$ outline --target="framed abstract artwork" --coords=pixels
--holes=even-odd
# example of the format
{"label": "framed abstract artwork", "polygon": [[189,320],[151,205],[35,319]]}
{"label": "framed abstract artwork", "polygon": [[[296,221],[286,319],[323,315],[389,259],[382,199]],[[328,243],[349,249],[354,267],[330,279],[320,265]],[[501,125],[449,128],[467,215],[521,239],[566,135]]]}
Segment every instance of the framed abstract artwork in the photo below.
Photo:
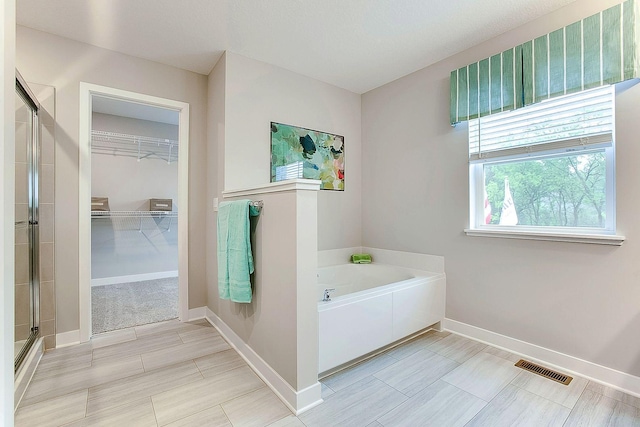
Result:
{"label": "framed abstract artwork", "polygon": [[344,136],[337,135],[279,123],[271,122],[271,182],[297,178],[315,179],[321,181],[321,189],[343,191],[345,187],[344,174]]}

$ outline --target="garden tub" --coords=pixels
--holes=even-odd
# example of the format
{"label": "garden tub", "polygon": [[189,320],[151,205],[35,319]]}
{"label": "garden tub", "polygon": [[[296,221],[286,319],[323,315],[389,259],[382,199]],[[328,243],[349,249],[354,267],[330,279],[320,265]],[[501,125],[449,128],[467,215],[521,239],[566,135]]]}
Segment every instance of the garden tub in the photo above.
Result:
{"label": "garden tub", "polygon": [[[442,321],[444,317],[446,280],[445,274],[376,263],[370,264],[343,264],[319,268],[317,289],[318,295],[319,330],[319,373],[326,373],[340,366],[409,336]],[[331,301],[323,301],[326,289],[336,289],[329,292]]]}

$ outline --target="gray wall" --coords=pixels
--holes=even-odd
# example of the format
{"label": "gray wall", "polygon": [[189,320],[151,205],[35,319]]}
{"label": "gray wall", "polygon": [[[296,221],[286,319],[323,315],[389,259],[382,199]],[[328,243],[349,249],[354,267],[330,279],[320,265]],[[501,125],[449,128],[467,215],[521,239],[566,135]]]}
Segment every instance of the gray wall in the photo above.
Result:
{"label": "gray wall", "polygon": [[56,271],[57,333],[77,330],[79,326],[78,297],[78,169],[79,85],[81,81],[190,103],[189,219],[189,308],[202,307],[206,301],[204,247],[205,249],[204,225],[205,163],[206,103],[207,77],[142,59],[135,58],[24,27],[17,27],[17,66],[28,81],[50,85],[56,87],[56,177],[55,186],[56,200],[55,215],[57,219],[55,226],[56,241],[55,254]]}
{"label": "gray wall", "polygon": [[[92,153],[91,172],[92,176],[91,193],[93,197],[109,197],[110,210],[149,210],[149,198],[167,198],[173,200],[173,210],[178,211],[178,162],[173,162],[169,164],[164,160],[152,158],[138,160],[132,157]],[[96,130],[178,140],[178,126],[105,114],[93,113],[92,118],[92,129]]]}
{"label": "gray wall", "polygon": [[363,245],[445,256],[447,278],[446,317],[567,354],[634,375],[640,375],[640,292],[639,285],[640,230],[639,211],[640,170],[637,165],[640,152],[637,136],[640,119],[640,85],[622,84],[618,86],[616,100],[616,149],[617,217],[618,233],[628,237],[622,247],[473,237],[466,236],[463,231],[469,225],[467,124],[463,123],[453,128],[449,124],[449,72],[453,70],[586,17],[619,2],[587,0],[575,3],[517,29],[363,95],[362,99],[363,157]]}
{"label": "gray wall", "polygon": [[224,177],[224,189],[237,189],[270,183],[270,121],[278,122],[341,135],[345,137],[345,191],[320,191],[318,198],[318,250],[359,246],[361,241],[361,229],[359,225],[361,214],[360,202],[361,190],[361,103],[359,95],[290,71],[232,53],[226,53],[226,79]]}

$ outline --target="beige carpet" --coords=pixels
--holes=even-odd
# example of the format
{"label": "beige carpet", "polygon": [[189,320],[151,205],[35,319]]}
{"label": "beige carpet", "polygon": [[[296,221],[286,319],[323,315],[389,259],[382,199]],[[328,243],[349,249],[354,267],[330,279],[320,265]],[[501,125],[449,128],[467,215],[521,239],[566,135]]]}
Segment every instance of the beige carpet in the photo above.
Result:
{"label": "beige carpet", "polygon": [[178,277],[92,287],[92,330],[94,334],[176,318],[178,306]]}

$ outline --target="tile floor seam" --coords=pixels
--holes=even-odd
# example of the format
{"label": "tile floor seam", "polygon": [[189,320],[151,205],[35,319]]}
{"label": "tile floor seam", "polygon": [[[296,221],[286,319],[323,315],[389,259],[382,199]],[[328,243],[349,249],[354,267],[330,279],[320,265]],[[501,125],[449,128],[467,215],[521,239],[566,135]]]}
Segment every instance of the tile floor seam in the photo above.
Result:
{"label": "tile floor seam", "polygon": [[[377,377],[376,378],[374,373],[369,376],[375,379],[380,381],[391,388],[404,396],[408,398],[410,398],[413,396],[410,396],[403,392],[399,390],[395,387],[383,380]],[[440,379],[436,379],[434,382],[426,386],[425,388],[429,387],[432,384],[439,380]],[[420,393],[424,388],[419,390],[416,394]],[[366,376],[363,380],[367,378]]]}
{"label": "tile floor seam", "polygon": [[[246,392],[242,394],[237,395],[230,399],[220,402],[219,401],[219,406],[221,406],[221,408],[223,404],[228,403],[232,401],[240,398],[264,388],[271,390],[265,383],[263,386]],[[280,400],[279,396],[278,399]],[[289,409],[288,406],[287,409]]]}
{"label": "tile floor seam", "polygon": [[[217,405],[213,406],[196,412],[192,414],[186,416],[182,418],[178,419],[175,420],[168,424],[176,423],[177,422],[196,415],[200,414],[209,410],[217,406],[219,406],[225,416],[225,417],[229,423],[230,424],[232,424],[226,413],[224,411],[220,403]],[[159,422],[158,425],[159,427]]]}
{"label": "tile floor seam", "polygon": [[[460,366],[466,362],[468,360],[476,355],[477,355],[477,353],[473,355],[469,358],[466,360],[462,362],[460,362],[450,357],[443,355],[438,352],[432,350],[428,348],[426,350],[441,357],[445,358],[458,364],[458,366]],[[424,351],[423,350],[419,350],[422,351]]]}
{"label": "tile floor seam", "polygon": [[[212,408],[216,406],[220,406],[222,408],[223,403],[227,403],[236,399],[247,395],[263,388],[268,387],[264,381],[259,377],[258,378],[263,384],[263,386],[246,392],[235,396],[232,398],[207,407],[202,410],[188,415],[182,418],[186,418],[188,417]],[[158,396],[166,391],[163,391],[150,396],[153,403],[153,397]],[[228,372],[237,369],[241,369],[244,367],[240,367],[227,371]],[[251,370],[254,374],[255,376],[255,371]],[[172,423],[178,420],[175,420],[170,422]],[[276,397],[280,398],[276,394]],[[230,420],[228,421],[232,424]],[[226,417],[226,411],[225,414]],[[154,411],[155,413],[155,408]]]}
{"label": "tile floor seam", "polygon": [[[627,395],[632,397],[636,399],[640,399],[640,396],[631,395],[623,391],[613,388],[601,383],[592,380],[588,380],[589,382],[585,388],[585,390],[588,389],[588,384],[593,383],[603,387],[603,390],[606,390],[608,388],[623,395]],[[592,389],[590,389],[593,393],[601,395],[607,397],[616,401],[636,408],[640,410],[640,405],[633,404],[625,402],[619,398],[612,396],[608,396],[605,394]]]}
{"label": "tile floor seam", "polygon": [[[495,396],[494,394],[493,398],[488,401],[485,401],[484,399],[478,398],[488,403],[478,412],[478,413],[474,415],[474,417],[465,424],[464,427],[465,427],[471,424],[470,423],[484,411],[488,408],[491,403],[495,400],[497,396],[499,396],[502,392],[510,383],[507,383]],[[457,387],[445,380],[442,380],[455,387]],[[522,390],[525,391],[527,390]]]}
{"label": "tile floor seam", "polygon": [[159,424],[155,407],[153,400],[150,395],[148,398],[150,400],[152,408],[154,414],[154,418],[156,422],[156,427],[160,426],[159,425]]}
{"label": "tile floor seam", "polygon": [[143,369],[145,369],[144,373],[151,373],[157,371],[163,370],[169,368],[175,367],[177,365],[183,364],[190,361],[193,361],[193,359],[178,361],[174,363],[167,365],[162,365],[158,367],[156,367],[147,371],[145,367],[144,366],[144,359],[142,359],[142,353],[140,356],[142,361],[143,367]]}
{"label": "tile floor seam", "polygon": [[25,406],[22,406],[22,401],[21,403],[18,407],[16,411],[24,408],[28,408],[35,405],[42,405],[47,402],[51,400],[57,399],[62,397],[71,395],[72,394],[77,393],[83,390],[87,390],[87,398],[88,396],[88,388],[85,389],[81,388],[72,391],[43,400],[35,402]]}
{"label": "tile floor seam", "polygon": [[[145,367],[144,365],[144,361],[142,357],[142,354],[139,355],[141,363],[143,370],[144,373],[148,372]],[[132,376],[128,376],[127,378],[131,377]]]}
{"label": "tile floor seam", "polygon": [[337,392],[332,388],[326,384],[321,382],[322,381],[318,381],[320,382],[326,387],[330,389],[333,393],[332,394]]}
{"label": "tile floor seam", "polygon": [[[582,398],[584,394],[587,390],[587,387],[585,387],[579,397],[574,406],[575,407],[571,409],[568,416],[567,417],[564,421],[562,425],[562,427],[564,427],[569,419],[571,418],[571,416],[573,413],[577,404]],[[591,390],[590,389],[591,392],[596,394],[600,394],[601,393],[596,393]]]}
{"label": "tile floor seam", "polygon": [[[526,391],[537,396],[557,404],[572,411],[573,411],[573,409],[576,405],[578,401],[582,396],[582,395],[586,389],[586,387],[585,387],[576,401],[572,407],[570,407],[564,404],[557,402],[554,401],[546,397],[532,391],[525,389],[525,388],[513,383],[522,373],[520,373],[508,384],[520,389],[521,390]],[[522,372],[526,372],[528,371],[524,371]],[[547,381],[551,381],[553,380],[549,380]]]}
{"label": "tile floor seam", "polygon": [[[57,424],[56,427],[62,427],[70,425],[86,418],[86,415],[85,417],[79,418],[75,420],[67,422],[63,424]],[[38,402],[35,404],[39,405],[48,401],[40,401],[42,402]],[[67,394],[72,394],[80,391],[82,390],[77,390],[77,391]],[[59,398],[60,397],[56,397],[52,399],[47,399],[51,400]],[[25,408],[20,406],[19,406],[18,410],[19,409]],[[85,407],[85,416],[86,414],[86,405]],[[33,405],[29,405],[25,407],[28,407]],[[87,392],[87,397],[88,395],[88,390]],[[17,409],[16,412],[17,414]]]}
{"label": "tile floor seam", "polygon": [[401,402],[397,405],[392,408],[391,408],[386,412],[375,419],[371,422],[369,424],[376,422],[380,424],[382,424],[379,420],[389,413],[393,411],[399,407],[400,406],[404,404],[409,400],[412,398],[410,397],[405,394],[400,392],[402,394],[407,398]]}
{"label": "tile floor seam", "polygon": [[89,399],[89,388],[87,388],[87,396],[85,404],[85,409],[84,418],[88,417],[87,416],[88,407]]}
{"label": "tile floor seam", "polygon": [[[440,377],[439,381],[442,381],[468,395],[473,397],[484,402],[488,405],[493,398],[492,399],[488,401],[469,392],[445,380],[441,378]],[[498,392],[499,395],[506,386],[506,385]],[[437,379],[434,383],[438,381]],[[444,376],[447,374],[443,375]]]}
{"label": "tile floor seam", "polygon": [[[124,402],[119,404],[110,406],[96,411],[91,414],[86,415],[85,418],[87,418],[96,414],[109,410],[113,410],[113,409],[128,405],[132,402],[139,400],[149,399],[152,397],[150,396],[145,396],[147,397],[143,397]],[[88,401],[91,400],[96,400],[94,399],[88,399]]]}
{"label": "tile floor seam", "polygon": [[[186,383],[177,385],[164,389],[161,391],[154,394],[150,394],[147,396],[138,400],[141,400],[147,398],[151,399],[151,397],[164,392],[169,391],[174,389],[191,383],[196,381],[192,381],[190,383]],[[115,408],[126,405],[131,402],[125,402],[105,408],[86,416],[89,416],[102,411]],[[101,400],[105,397],[95,397],[93,398],[89,397],[91,393],[91,387],[88,392],[87,404],[92,401]],[[123,379],[111,381],[110,383],[106,383],[100,386],[109,384],[113,382],[117,382],[123,380],[130,380],[131,378],[141,374],[136,374],[129,377]],[[199,381],[205,378],[200,374],[202,378],[195,380]],[[88,411],[88,405],[87,408]],[[154,411],[155,414],[155,408]]]}
{"label": "tile floor seam", "polygon": [[226,418],[229,423],[233,427],[233,424],[227,413],[224,409],[222,405],[222,403],[221,403],[217,406],[219,406]]}
{"label": "tile floor seam", "polygon": [[[552,400],[545,397],[539,395],[530,391],[509,383],[508,385],[512,385],[512,386],[517,388],[526,393],[527,393],[551,403],[553,405],[561,406],[562,408],[569,409],[569,412],[563,423],[563,426],[569,418],[573,409],[567,407],[563,405],[553,401]],[[501,392],[503,391],[502,389]],[[583,392],[584,394],[584,389]]]}
{"label": "tile floor seam", "polygon": [[199,373],[203,380],[204,379],[206,378],[202,372],[202,371],[198,365],[196,361],[196,359],[191,359],[191,360],[194,364]]}

